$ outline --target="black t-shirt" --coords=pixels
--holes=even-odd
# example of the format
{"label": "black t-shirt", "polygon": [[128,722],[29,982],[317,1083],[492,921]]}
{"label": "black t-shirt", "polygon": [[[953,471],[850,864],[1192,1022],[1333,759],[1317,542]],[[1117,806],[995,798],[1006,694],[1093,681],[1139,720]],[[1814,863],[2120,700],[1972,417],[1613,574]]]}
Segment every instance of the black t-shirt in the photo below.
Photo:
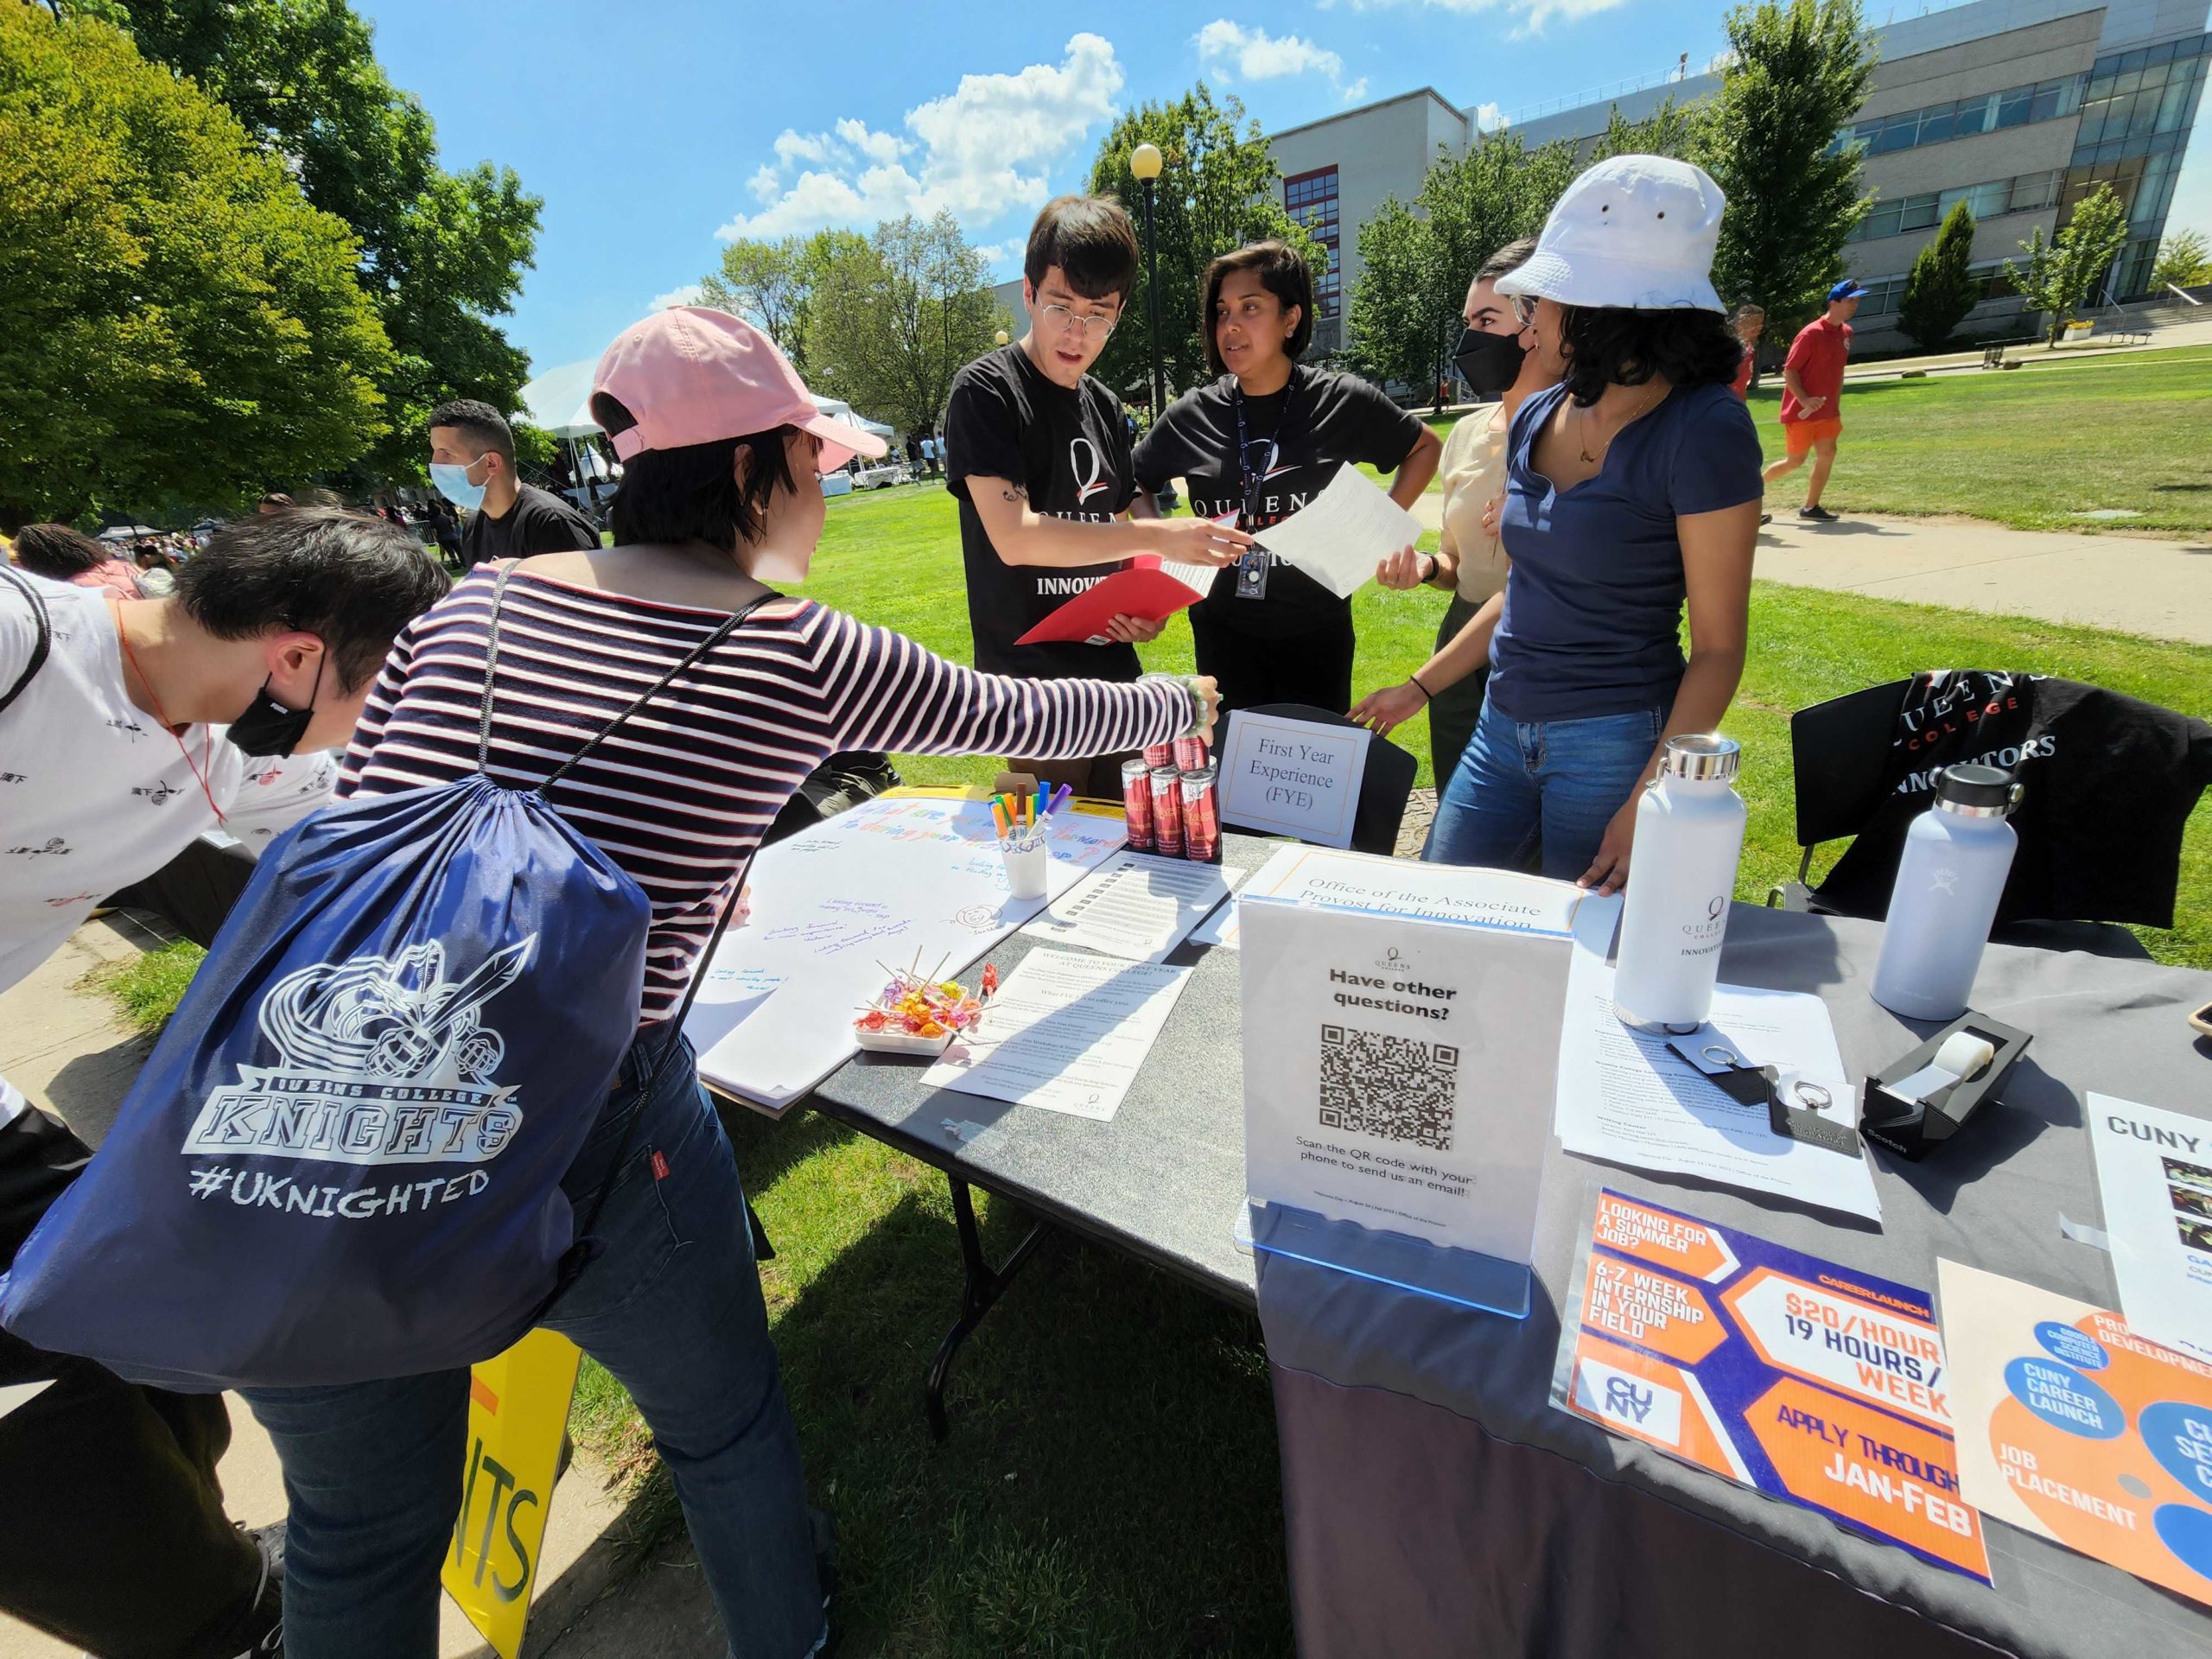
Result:
{"label": "black t-shirt", "polygon": [[600,535],[585,517],[567,501],[532,485],[520,485],[516,500],[504,516],[496,518],[480,509],[470,516],[461,538],[461,559],[468,569],[487,561],[524,557],[541,553],[595,549],[602,545]]}
{"label": "black t-shirt", "polygon": [[1035,678],[1092,677],[1131,682],[1142,670],[1133,645],[1059,643],[1020,646],[1014,642],[1062,605],[1121,568],[1121,560],[1075,568],[1008,565],[998,556],[969,496],[970,477],[1003,478],[1025,487],[1031,509],[1042,515],[1089,523],[1108,523],[1125,511],[1134,495],[1128,437],[1118,398],[1088,375],[1074,391],[1049,381],[1017,343],[993,351],[962,369],[951,386],[940,452],[949,451],[948,486],[960,502],[960,526],[976,668]]}
{"label": "black t-shirt", "polygon": [[[1133,459],[1138,485],[1155,493],[1174,477],[1185,479],[1194,513],[1217,518],[1236,510],[1239,528],[1256,532],[1305,506],[1347,462],[1366,462],[1385,472],[1395,471],[1421,436],[1421,423],[1373,385],[1353,375],[1300,367],[1281,392],[1243,398],[1245,441],[1277,440],[1274,464],[1259,486],[1256,513],[1245,514],[1238,445],[1237,384],[1233,374],[1182,395],[1137,445]],[[1262,638],[1292,638],[1337,622],[1350,604],[1277,557],[1272,563],[1263,599],[1239,599],[1235,566],[1221,571],[1209,595],[1196,607],[1214,624]]]}

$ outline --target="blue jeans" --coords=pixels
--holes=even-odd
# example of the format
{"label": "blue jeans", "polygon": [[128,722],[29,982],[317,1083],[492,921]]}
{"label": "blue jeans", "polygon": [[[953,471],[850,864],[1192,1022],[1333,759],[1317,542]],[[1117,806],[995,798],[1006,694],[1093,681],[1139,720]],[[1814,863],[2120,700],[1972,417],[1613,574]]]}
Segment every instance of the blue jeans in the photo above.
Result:
{"label": "blue jeans", "polygon": [[[661,1032],[634,1046],[618,1085],[564,1184],[582,1224],[633,1113],[628,1151],[594,1231],[603,1245],[542,1321],[569,1336],[620,1379],[645,1418],[673,1481],[733,1654],[742,1659],[799,1659],[813,1650],[825,1629],[803,1471],[766,1322],[742,1192],[730,1146],[698,1083],[689,1042],[680,1042],[654,1074]],[[462,1499],[469,1373],[454,1370],[345,1386],[246,1390],[248,1402],[276,1445],[289,1497],[284,1640],[290,1659],[429,1659],[438,1649],[439,1574]]]}
{"label": "blue jeans", "polygon": [[1430,861],[1510,868],[1525,868],[1531,852],[1541,847],[1540,874],[1573,881],[1592,864],[1610,822],[1629,799],[1664,727],[1664,709],[1650,709],[1618,715],[1535,722],[1514,721],[1486,699],[1468,746],[1441,797],[1423,856]]}

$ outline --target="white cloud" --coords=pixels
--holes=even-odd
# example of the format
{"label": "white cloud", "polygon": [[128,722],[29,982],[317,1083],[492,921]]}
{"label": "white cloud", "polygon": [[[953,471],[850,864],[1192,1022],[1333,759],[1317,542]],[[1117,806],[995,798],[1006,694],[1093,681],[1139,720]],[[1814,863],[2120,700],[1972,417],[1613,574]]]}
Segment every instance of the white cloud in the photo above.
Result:
{"label": "white cloud", "polygon": [[1217,19],[1205,25],[1193,39],[1201,60],[1222,74],[1230,68],[1246,79],[1255,81],[1316,72],[1334,82],[1340,82],[1344,67],[1340,54],[1296,35],[1272,37],[1262,28],[1244,26],[1226,19]]}
{"label": "white cloud", "polygon": [[1361,77],[1343,88],[1343,101],[1348,104],[1355,103],[1366,97],[1369,85],[1367,78]]}
{"label": "white cloud", "polygon": [[925,218],[943,208],[963,220],[988,224],[1011,210],[1039,207],[1049,196],[1048,169],[1095,126],[1110,118],[1125,76],[1110,43],[1095,34],[1079,33],[1070,40],[1060,64],[1033,64],[1013,74],[967,74],[954,91],[906,111],[902,132],[875,130],[853,117],[839,118],[830,131],[803,135],[788,130],[776,140],[777,163],[760,168],[750,184],[760,210],[734,216],[716,232],[723,239],[780,237],[837,225],[861,227],[909,213]]}
{"label": "white cloud", "polygon": [[1484,102],[1478,105],[1474,113],[1476,128],[1478,132],[1488,132],[1501,130],[1508,124],[1507,119],[1499,105],[1495,102]]}
{"label": "white cloud", "polygon": [[1409,5],[1465,15],[1501,11],[1514,21],[1516,35],[1541,34],[1551,22],[1563,20],[1570,22],[1626,4],[1628,0],[1350,0],[1357,10],[1396,9]]}
{"label": "white cloud", "polygon": [[701,284],[695,283],[683,285],[658,296],[651,302],[650,309],[655,312],[673,307],[698,305],[703,301],[704,294]]}

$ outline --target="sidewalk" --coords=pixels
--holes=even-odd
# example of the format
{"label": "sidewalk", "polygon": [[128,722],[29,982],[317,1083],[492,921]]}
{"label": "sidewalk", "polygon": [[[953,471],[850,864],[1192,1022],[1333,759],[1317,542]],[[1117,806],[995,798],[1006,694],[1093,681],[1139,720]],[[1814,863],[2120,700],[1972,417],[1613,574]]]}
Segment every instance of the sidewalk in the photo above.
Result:
{"label": "sidewalk", "polygon": [[[63,1119],[83,1138],[97,1145],[152,1044],[119,1019],[110,998],[82,982],[164,941],[125,913],[86,923],[52,959],[0,996],[0,1071],[35,1104]],[[524,1650],[526,1659],[559,1649],[562,1634],[639,1564],[616,1536],[623,1509],[603,1491],[604,1476],[581,1451],[554,1493],[531,1622]],[[229,1516],[249,1527],[275,1522],[286,1513],[281,1472],[273,1447],[243,1401],[229,1396],[232,1442],[219,1468]],[[0,1659],[81,1659],[80,1652],[0,1614]],[[493,1659],[493,1655],[449,1599],[442,1606],[439,1659]],[[691,1651],[657,1644],[642,1632],[630,1632],[590,1650],[608,1659],[643,1659]],[[721,1652],[718,1645],[696,1649],[702,1656]],[[12,1494],[10,1503],[28,1503],[28,1495]]]}

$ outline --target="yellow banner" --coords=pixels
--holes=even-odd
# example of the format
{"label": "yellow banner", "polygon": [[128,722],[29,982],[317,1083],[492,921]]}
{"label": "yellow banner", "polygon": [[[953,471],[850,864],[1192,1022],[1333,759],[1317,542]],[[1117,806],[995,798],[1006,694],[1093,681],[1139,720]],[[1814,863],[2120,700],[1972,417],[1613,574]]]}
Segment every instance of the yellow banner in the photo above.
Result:
{"label": "yellow banner", "polygon": [[534,1331],[505,1352],[474,1368],[463,1502],[442,1576],[444,1587],[501,1659],[518,1659],[540,1561],[549,1507],[582,1351],[565,1337],[543,1329]]}

